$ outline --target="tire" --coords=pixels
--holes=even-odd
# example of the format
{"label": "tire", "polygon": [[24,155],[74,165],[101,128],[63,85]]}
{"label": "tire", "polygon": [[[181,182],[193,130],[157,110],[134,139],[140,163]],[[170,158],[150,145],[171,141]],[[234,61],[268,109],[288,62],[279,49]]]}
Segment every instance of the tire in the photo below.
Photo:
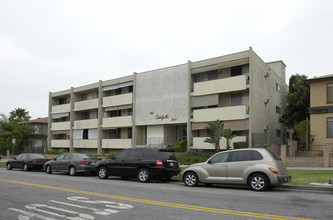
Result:
{"label": "tire", "polygon": [[76,174],[76,168],[74,166],[70,166],[69,169],[69,173],[71,176],[75,176]]}
{"label": "tire", "polygon": [[7,163],[6,166],[7,170],[12,170],[12,167],[10,163]]}
{"label": "tire", "polygon": [[52,172],[51,167],[52,166],[48,165],[46,167],[46,172],[47,174],[51,174]]}
{"label": "tire", "polygon": [[104,166],[101,166],[98,170],[98,175],[100,179],[107,179],[109,177],[109,173],[108,169]]}
{"label": "tire", "polygon": [[187,172],[184,176],[183,180],[185,185],[190,187],[194,187],[198,185],[199,181],[199,179],[196,173],[192,172]]}
{"label": "tire", "polygon": [[267,189],[269,186],[269,182],[266,176],[265,176],[261,174],[255,174],[251,176],[249,180],[249,185],[252,190],[257,191],[262,191],[267,190]]}
{"label": "tire", "polygon": [[23,170],[26,171],[30,170],[29,169],[27,164],[24,164],[23,166]]}
{"label": "tire", "polygon": [[150,172],[147,168],[143,168],[139,170],[137,176],[138,180],[141,182],[149,182],[150,180]]}

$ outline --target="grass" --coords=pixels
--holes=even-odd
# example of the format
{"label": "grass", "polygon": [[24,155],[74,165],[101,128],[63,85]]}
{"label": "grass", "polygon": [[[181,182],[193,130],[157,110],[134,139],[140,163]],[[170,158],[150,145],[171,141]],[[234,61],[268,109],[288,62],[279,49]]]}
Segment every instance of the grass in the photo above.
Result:
{"label": "grass", "polygon": [[292,185],[302,185],[307,186],[311,184],[309,183],[328,183],[329,181],[329,179],[333,178],[333,170],[298,170],[288,169],[288,174],[292,176],[292,181],[289,183],[287,184]]}

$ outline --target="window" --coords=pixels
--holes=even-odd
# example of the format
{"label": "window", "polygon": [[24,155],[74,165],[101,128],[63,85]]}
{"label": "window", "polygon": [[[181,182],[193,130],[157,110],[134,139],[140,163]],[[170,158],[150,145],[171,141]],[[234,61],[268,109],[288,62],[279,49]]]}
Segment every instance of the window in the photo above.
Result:
{"label": "window", "polygon": [[278,106],[276,106],[276,112],[277,114],[281,114],[281,108]]}
{"label": "window", "polygon": [[128,150],[124,150],[126,151],[122,151],[115,155],[115,158],[121,160],[122,160],[126,159],[128,154]]}
{"label": "window", "polygon": [[327,138],[333,138],[333,118],[331,117],[326,119],[327,121]]}
{"label": "window", "polygon": [[249,161],[251,160],[250,150],[245,150],[241,151],[238,151],[232,152],[231,158],[231,162]]}
{"label": "window", "polygon": [[131,139],[132,137],[132,128],[128,128],[128,138]]}
{"label": "window", "polygon": [[240,93],[236,93],[238,94],[231,94],[231,106],[235,106],[242,105],[242,94]]}
{"label": "window", "polygon": [[212,158],[209,162],[212,163],[220,163],[227,162],[228,157],[229,153],[221,153],[217,155]]}
{"label": "window", "polygon": [[88,100],[88,95],[86,92],[85,94],[81,94],[81,101]]}
{"label": "window", "polygon": [[130,94],[131,93],[133,92],[133,86],[129,86],[128,89]]}
{"label": "window", "polygon": [[90,119],[90,112],[81,112],[81,120],[83,120]]}
{"label": "window", "polygon": [[327,103],[333,103],[333,83],[329,83],[326,85],[327,91]]}
{"label": "window", "polygon": [[276,84],[276,90],[279,92],[281,92],[281,87],[277,82]]}
{"label": "window", "polygon": [[257,151],[255,150],[251,150],[251,160],[263,160],[263,156]]}
{"label": "window", "polygon": [[64,104],[66,104],[67,100],[66,102],[66,98],[59,98],[59,105]]}
{"label": "window", "polygon": [[276,129],[276,137],[281,137],[281,131],[278,129]]}
{"label": "window", "polygon": [[88,139],[88,129],[84,129],[83,132],[83,139]]}

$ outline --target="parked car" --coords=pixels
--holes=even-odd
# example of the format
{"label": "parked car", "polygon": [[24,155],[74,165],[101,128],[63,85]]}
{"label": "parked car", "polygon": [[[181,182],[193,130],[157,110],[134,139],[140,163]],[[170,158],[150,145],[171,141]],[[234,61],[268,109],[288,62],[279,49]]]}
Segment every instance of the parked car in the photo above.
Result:
{"label": "parked car", "polygon": [[8,160],[6,164],[7,169],[10,170],[13,168],[17,168],[22,169],[25,171],[27,171],[33,169],[38,169],[42,170],[43,169],[43,165],[49,160],[42,155],[43,154],[33,153],[23,153],[19,155],[16,158]]}
{"label": "parked car", "polygon": [[272,151],[262,148],[251,148],[247,149],[243,149],[220,152],[214,155],[205,162],[191,165],[182,172],[182,180],[186,186],[196,186],[200,183],[213,184],[215,183],[220,184],[235,184],[248,185],[252,190],[259,191],[265,190],[269,187],[273,188],[283,183],[290,182],[291,180],[291,176],[287,174],[287,171],[281,159]]}
{"label": "parked car", "polygon": [[45,169],[46,173],[50,174],[53,172],[66,172],[70,174],[72,176],[76,175],[78,173],[86,172],[92,174],[96,174],[96,163],[98,159],[85,154],[77,153],[64,153],[46,163],[45,164]]}
{"label": "parked car", "polygon": [[115,176],[120,176],[124,178],[133,178],[137,177],[140,182],[147,182],[151,179],[158,179],[166,181],[170,180],[172,176],[180,174],[180,169],[178,161],[174,153],[166,149],[146,148],[137,148],[135,149],[127,149],[119,152],[115,156],[105,160],[99,161],[97,165],[98,167],[98,174],[99,178],[103,179],[107,179],[110,175]]}

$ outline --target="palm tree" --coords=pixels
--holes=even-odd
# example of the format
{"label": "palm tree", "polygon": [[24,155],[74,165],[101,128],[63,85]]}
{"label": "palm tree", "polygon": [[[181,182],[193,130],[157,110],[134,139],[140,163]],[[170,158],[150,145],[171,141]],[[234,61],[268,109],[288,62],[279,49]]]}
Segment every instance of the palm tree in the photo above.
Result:
{"label": "palm tree", "polygon": [[223,135],[224,125],[224,124],[222,121],[218,120],[217,121],[209,122],[207,122],[208,126],[206,126],[206,129],[208,129],[209,137],[204,140],[204,142],[211,143],[215,148],[216,152],[220,151],[220,140]]}
{"label": "palm tree", "polygon": [[28,121],[29,121],[31,117],[29,116],[29,112],[22,108],[15,108],[14,110],[10,112],[10,115],[9,120],[13,120],[17,122]]}
{"label": "palm tree", "polygon": [[224,132],[224,137],[226,138],[227,142],[227,150],[231,149],[230,148],[230,141],[237,135],[233,135],[232,132],[232,130],[230,129],[225,129]]}

